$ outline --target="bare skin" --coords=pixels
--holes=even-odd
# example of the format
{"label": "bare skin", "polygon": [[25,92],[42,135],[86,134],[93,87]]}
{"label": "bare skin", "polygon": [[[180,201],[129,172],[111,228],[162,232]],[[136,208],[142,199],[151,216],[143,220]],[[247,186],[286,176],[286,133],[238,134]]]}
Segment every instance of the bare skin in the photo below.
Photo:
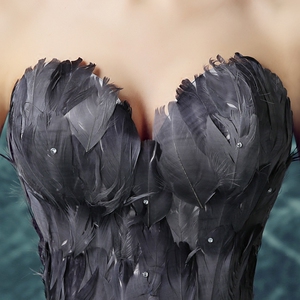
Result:
{"label": "bare skin", "polygon": [[237,52],[255,57],[260,63],[269,68],[281,78],[292,101],[296,134],[300,133],[300,70],[297,56],[300,51],[300,20],[298,16],[300,5],[298,0],[259,1],[251,0],[240,1],[236,0],[184,0],[89,0],[84,2],[76,0],[57,0],[45,1],[31,0],[25,2],[6,0],[0,2],[0,51],[1,55],[0,80],[0,126],[2,125],[9,108],[10,94],[17,79],[21,77],[27,67],[34,66],[39,58],[77,59],[80,55],[87,63],[92,62],[98,66],[98,75],[110,77],[112,82],[123,89],[120,93],[120,98],[129,102],[133,109],[133,118],[142,139],[151,138],[152,128],[155,108],[166,104],[174,99],[176,90],[182,79],[187,78],[192,80],[194,75],[202,72],[204,65],[208,63],[208,59],[219,54],[227,59]]}

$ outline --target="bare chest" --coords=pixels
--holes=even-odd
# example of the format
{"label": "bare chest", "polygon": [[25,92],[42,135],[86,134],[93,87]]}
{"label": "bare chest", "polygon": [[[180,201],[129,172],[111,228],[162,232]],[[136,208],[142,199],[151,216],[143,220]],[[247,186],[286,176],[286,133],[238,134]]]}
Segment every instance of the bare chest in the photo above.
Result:
{"label": "bare chest", "polygon": [[38,59],[45,57],[49,60],[54,57],[61,60],[82,57],[87,63],[92,62],[97,64],[97,75],[109,77],[113,83],[122,88],[120,98],[129,102],[133,109],[133,118],[141,136],[147,138],[151,136],[155,108],[166,104],[175,99],[175,92],[182,79],[187,78],[192,79],[195,74],[200,74],[210,58],[220,54],[226,59],[238,51],[245,55],[255,56],[259,60],[265,60],[261,48],[267,49],[269,41],[264,38],[250,16],[237,7],[232,10],[221,9],[209,14],[200,9],[170,10],[152,6],[146,7],[140,6],[128,7],[121,5],[116,5],[114,0],[109,4],[102,3],[101,7],[94,7],[94,1],[88,1],[86,7],[78,7],[77,1],[72,7],[60,4],[39,7],[36,14],[23,14],[21,18],[16,18],[9,21],[5,37],[7,42],[6,47],[3,51],[6,64],[3,69],[9,70],[6,85],[5,99],[9,99],[8,95],[16,79],[21,76],[25,68],[36,63]]}

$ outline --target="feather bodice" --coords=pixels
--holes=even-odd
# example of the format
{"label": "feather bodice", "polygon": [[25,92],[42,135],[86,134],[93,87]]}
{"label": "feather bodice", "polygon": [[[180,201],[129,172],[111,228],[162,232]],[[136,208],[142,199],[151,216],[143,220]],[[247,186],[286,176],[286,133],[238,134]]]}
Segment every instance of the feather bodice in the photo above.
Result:
{"label": "feather bodice", "polygon": [[13,90],[9,120],[8,138],[10,154],[26,193],[35,228],[40,236],[39,253],[44,266],[43,277],[47,299],[244,299],[252,299],[252,286],[257,254],[264,226],[279,191],[284,174],[291,160],[290,151],[292,135],[292,115],[286,91],[277,76],[264,68],[255,59],[237,54],[226,63],[220,56],[193,82],[185,79],[178,89],[176,101],[169,103],[167,114],[164,108],[157,110],[152,140],[141,142],[132,119],[129,104],[118,99],[118,88],[93,74],[94,65],[81,66],[81,59],[73,62],[53,60],[47,64],[43,59],[32,69],[28,69]]}

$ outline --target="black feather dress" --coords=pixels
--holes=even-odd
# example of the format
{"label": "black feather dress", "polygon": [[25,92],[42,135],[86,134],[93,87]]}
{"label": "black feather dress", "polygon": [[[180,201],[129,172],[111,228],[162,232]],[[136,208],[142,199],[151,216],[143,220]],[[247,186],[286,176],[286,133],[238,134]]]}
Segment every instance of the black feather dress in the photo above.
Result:
{"label": "black feather dress", "polygon": [[191,300],[247,300],[253,298],[253,283],[257,254],[266,220],[277,196],[286,170],[291,161],[292,117],[289,100],[280,79],[252,58],[237,54],[226,63],[220,56],[193,82],[185,79],[177,90],[177,100],[168,104],[168,115],[163,108],[157,110],[152,140],[141,142],[131,116],[129,104],[118,99],[118,88],[93,74],[94,65],[81,65],[81,60],[60,62],[56,60],[47,63],[43,59],[32,69],[28,69],[13,90],[9,119],[8,140],[11,160],[17,171],[24,188],[35,228],[40,237],[39,254],[44,267],[42,276],[47,299],[110,300],[178,299]]}

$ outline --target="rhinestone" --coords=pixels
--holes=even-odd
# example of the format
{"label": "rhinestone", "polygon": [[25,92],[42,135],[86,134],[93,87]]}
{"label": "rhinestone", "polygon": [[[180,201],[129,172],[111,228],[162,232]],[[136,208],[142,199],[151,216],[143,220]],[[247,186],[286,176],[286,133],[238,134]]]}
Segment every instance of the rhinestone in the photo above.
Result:
{"label": "rhinestone", "polygon": [[244,145],[240,142],[238,142],[236,145],[237,148],[240,148]]}
{"label": "rhinestone", "polygon": [[143,277],[147,278],[149,275],[149,273],[147,272],[143,272],[142,275]]}
{"label": "rhinestone", "polygon": [[234,104],[228,103],[227,104],[228,106],[235,109],[238,109]]}
{"label": "rhinestone", "polygon": [[146,205],[148,205],[149,201],[145,199],[144,201],[143,199],[143,203]]}
{"label": "rhinestone", "polygon": [[271,188],[270,188],[268,189],[268,193],[270,193],[274,190]]}
{"label": "rhinestone", "polygon": [[208,242],[210,243],[213,243],[214,239],[213,241],[213,238],[208,238]]}
{"label": "rhinestone", "polygon": [[53,148],[50,149],[50,151],[51,155],[55,155],[57,153],[57,149],[53,147]]}

